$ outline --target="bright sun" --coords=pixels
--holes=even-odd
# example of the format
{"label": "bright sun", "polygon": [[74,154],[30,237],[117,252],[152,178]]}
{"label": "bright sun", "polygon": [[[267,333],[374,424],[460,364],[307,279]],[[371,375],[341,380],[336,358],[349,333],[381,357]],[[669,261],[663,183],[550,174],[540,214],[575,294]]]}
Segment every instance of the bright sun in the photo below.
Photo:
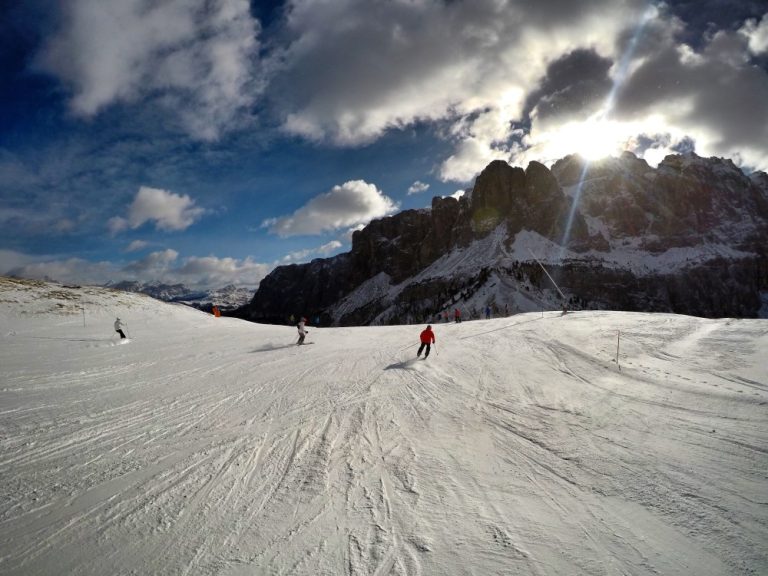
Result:
{"label": "bright sun", "polygon": [[628,138],[626,125],[613,121],[589,119],[581,122],[570,122],[560,126],[557,130],[547,134],[549,142],[550,153],[555,157],[559,158],[569,154],[577,153],[584,158],[591,161],[597,160],[621,152],[624,148]]}
{"label": "bright sun", "polygon": [[647,133],[648,129],[658,132],[663,126],[661,119],[653,117],[646,118],[641,122],[631,122],[606,119],[604,116],[598,114],[580,121],[572,121],[543,130],[533,129],[528,140],[529,148],[535,152],[536,157],[545,160],[556,160],[571,154],[578,154],[589,161],[593,161],[610,156],[616,156],[626,149],[631,148],[630,144],[638,134]]}

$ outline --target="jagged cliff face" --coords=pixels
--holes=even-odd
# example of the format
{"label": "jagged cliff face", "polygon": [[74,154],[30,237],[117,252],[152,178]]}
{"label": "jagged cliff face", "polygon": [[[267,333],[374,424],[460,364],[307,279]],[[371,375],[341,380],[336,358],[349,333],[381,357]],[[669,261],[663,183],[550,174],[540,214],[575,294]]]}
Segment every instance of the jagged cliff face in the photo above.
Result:
{"label": "jagged cliff face", "polygon": [[674,247],[693,247],[708,241],[723,241],[735,247],[744,244],[751,247],[755,240],[764,239],[768,204],[760,183],[768,178],[764,173],[756,173],[753,178],[748,177],[729,160],[715,158],[706,160],[693,156],[669,156],[654,170],[644,161],[628,153],[617,159],[612,159],[586,167],[580,158],[572,156],[556,162],[552,171],[565,188],[576,193],[583,173],[579,210],[588,218],[597,219],[608,227],[607,239],[637,238],[642,248],[651,252],[661,252]]}
{"label": "jagged cliff face", "polygon": [[281,324],[285,322],[292,316],[302,316],[313,317],[323,314],[324,322],[329,322],[329,317],[325,311],[350,291],[350,279],[354,276],[350,254],[343,254],[327,259],[317,259],[308,264],[283,266],[277,268],[262,280],[256,294],[250,304],[240,309],[235,315],[260,322]]}
{"label": "jagged cliff face", "polygon": [[[505,223],[508,232],[512,236],[525,229],[534,231],[545,237],[556,241],[562,239],[571,205],[571,200],[566,196],[554,175],[544,165],[537,162],[531,162],[525,172],[521,168],[511,167],[504,161],[493,161],[477,178],[472,195],[472,220],[476,231],[481,235],[488,232],[501,223]],[[587,229],[581,214],[577,214],[572,230],[572,237],[576,243],[587,241]]]}
{"label": "jagged cliff face", "polygon": [[[433,198],[431,209],[410,210],[372,222],[353,236],[351,252],[301,265],[279,267],[263,280],[251,303],[237,312],[239,316],[258,321],[284,322],[292,315],[318,316],[324,325],[342,325],[431,321],[457,308],[470,317],[490,306],[496,314],[560,307],[666,311],[706,316],[768,316],[768,174],[758,173],[746,177],[730,160],[700,158],[694,155],[668,156],[655,170],[630,153],[590,165],[574,155],[554,163],[552,169],[533,161],[525,170],[494,160],[478,177],[470,194],[462,198]],[[536,254],[549,269],[566,297],[565,303],[531,255]]]}

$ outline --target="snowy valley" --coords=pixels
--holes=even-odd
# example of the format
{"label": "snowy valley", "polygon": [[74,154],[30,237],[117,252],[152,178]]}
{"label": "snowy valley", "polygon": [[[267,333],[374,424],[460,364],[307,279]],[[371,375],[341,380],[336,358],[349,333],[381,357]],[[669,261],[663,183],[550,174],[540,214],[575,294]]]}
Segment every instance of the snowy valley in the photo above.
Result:
{"label": "snowy valley", "polygon": [[[250,323],[107,288],[75,287],[0,278],[0,574],[218,574],[323,574],[738,575],[768,572],[768,319],[708,319],[661,313],[538,311],[493,319],[433,325],[438,342],[427,360],[415,360],[420,325],[309,329],[308,346],[295,347],[296,328]],[[121,344],[111,326],[117,316],[127,324],[128,341]]]}

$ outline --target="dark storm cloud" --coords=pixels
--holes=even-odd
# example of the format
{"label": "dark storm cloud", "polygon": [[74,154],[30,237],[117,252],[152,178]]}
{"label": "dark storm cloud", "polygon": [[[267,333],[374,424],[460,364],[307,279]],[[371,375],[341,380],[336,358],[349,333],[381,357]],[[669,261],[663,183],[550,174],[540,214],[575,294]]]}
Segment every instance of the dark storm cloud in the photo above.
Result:
{"label": "dark storm cloud", "polygon": [[[388,128],[404,126],[418,120],[436,120],[473,114],[497,106],[500,95],[531,91],[551,61],[585,46],[601,46],[600,52],[609,51],[614,36],[643,12],[645,2],[597,0],[576,3],[563,0],[537,2],[482,0],[470,2],[341,1],[320,3],[297,0],[289,4],[282,43],[288,49],[275,53],[272,64],[275,71],[269,92],[276,109],[285,119],[285,127],[292,133],[319,140],[327,139],[347,145],[371,141]],[[524,97],[504,105],[519,119]]]}
{"label": "dark storm cloud", "polygon": [[540,86],[527,97],[524,116],[534,110],[538,119],[544,123],[547,119],[578,114],[589,114],[602,104],[611,88],[612,82],[608,74],[613,62],[599,55],[592,50],[578,49],[562,57],[550,64]]}
{"label": "dark storm cloud", "polygon": [[617,99],[615,112],[619,117],[634,118],[658,112],[666,114],[672,122],[693,132],[708,133],[714,153],[730,156],[738,153],[739,148],[745,147],[761,151],[748,155],[754,163],[759,156],[766,157],[765,145],[768,140],[768,72],[749,63],[745,37],[733,32],[720,32],[715,34],[699,53],[671,41],[657,47],[628,78]]}
{"label": "dark storm cloud", "polygon": [[768,11],[768,3],[764,0],[672,0],[667,3],[668,11],[686,24],[679,37],[680,40],[697,47],[704,43],[708,34],[712,34],[720,30],[735,30],[741,27],[744,21],[750,19],[758,19]]}

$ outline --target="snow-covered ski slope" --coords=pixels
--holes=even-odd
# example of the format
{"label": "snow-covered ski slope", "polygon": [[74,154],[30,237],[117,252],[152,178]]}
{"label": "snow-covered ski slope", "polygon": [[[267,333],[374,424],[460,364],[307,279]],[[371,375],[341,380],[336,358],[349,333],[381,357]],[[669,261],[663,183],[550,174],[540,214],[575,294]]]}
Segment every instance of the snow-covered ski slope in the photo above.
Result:
{"label": "snow-covered ski slope", "polygon": [[[109,290],[0,281],[0,574],[105,574],[552,575],[675,574],[711,575],[768,574],[768,326],[767,320],[707,320],[673,315],[606,312],[548,313],[434,326],[438,347],[426,361],[414,359],[422,326],[310,329],[311,346],[297,348],[295,328],[258,325]],[[120,346],[111,326],[116,315],[127,323],[130,342]],[[614,362],[620,329],[620,371]]]}

